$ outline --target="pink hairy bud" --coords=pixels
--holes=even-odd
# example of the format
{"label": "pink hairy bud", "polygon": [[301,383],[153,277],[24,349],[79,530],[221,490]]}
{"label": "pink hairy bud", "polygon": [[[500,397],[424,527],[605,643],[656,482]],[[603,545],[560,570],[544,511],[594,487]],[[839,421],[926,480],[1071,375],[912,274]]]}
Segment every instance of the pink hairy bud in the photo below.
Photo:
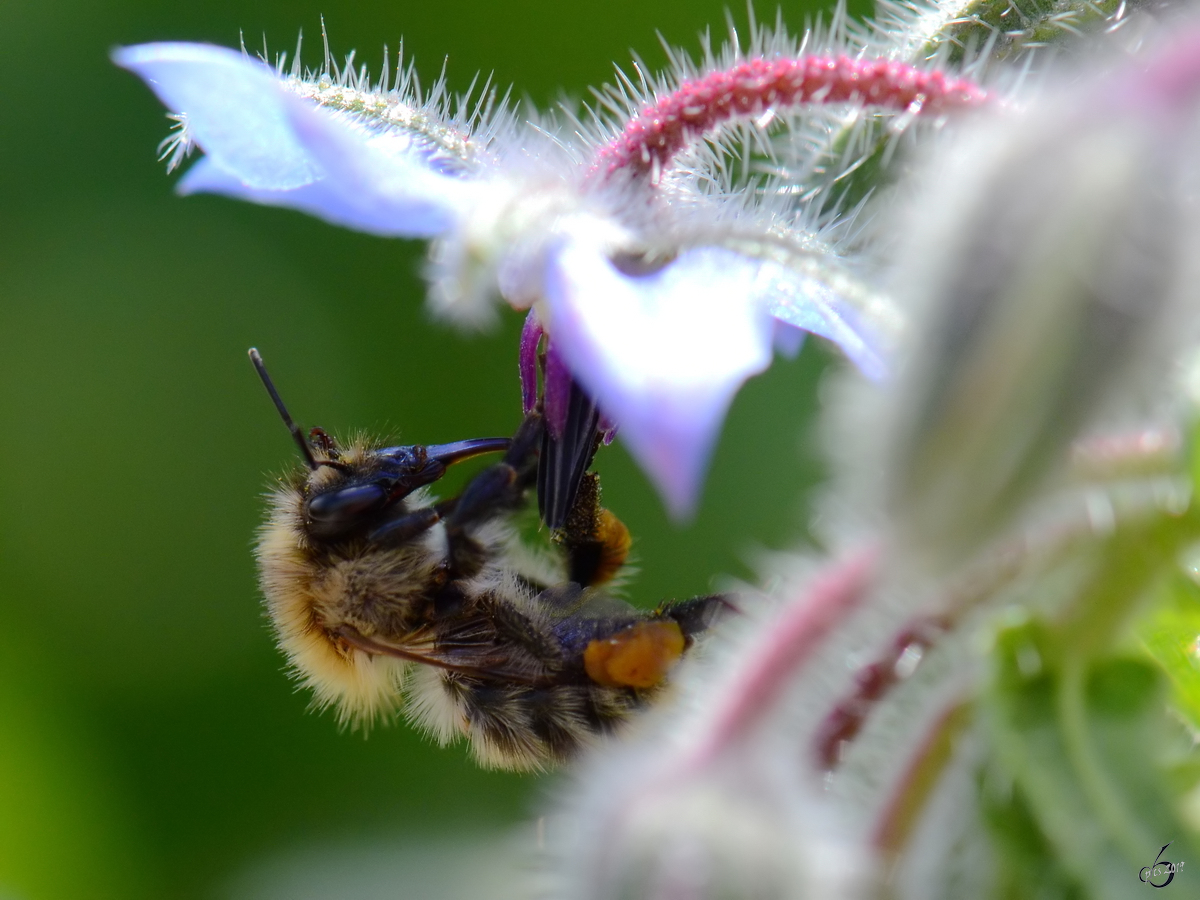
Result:
{"label": "pink hairy bud", "polygon": [[857,103],[930,114],[978,105],[988,98],[985,90],[967,79],[948,78],[942,71],[921,69],[905,63],[881,59],[858,60],[843,56],[834,57],[808,55],[797,58],[754,58],[682,83],[674,92],[658,100],[629,121],[622,132],[598,152],[590,172],[608,174],[624,170],[656,180],[673,156],[692,142],[728,119],[760,115],[769,109],[811,103]]}

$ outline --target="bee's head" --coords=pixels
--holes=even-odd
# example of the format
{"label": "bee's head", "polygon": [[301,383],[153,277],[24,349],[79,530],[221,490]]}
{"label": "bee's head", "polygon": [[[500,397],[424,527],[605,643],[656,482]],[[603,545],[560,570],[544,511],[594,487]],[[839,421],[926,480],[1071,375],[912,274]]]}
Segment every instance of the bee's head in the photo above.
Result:
{"label": "bee's head", "polygon": [[310,536],[320,540],[333,540],[363,532],[370,539],[394,532],[396,523],[410,512],[404,500],[415,491],[440,479],[451,464],[480,454],[505,450],[511,442],[503,438],[485,438],[438,445],[411,445],[373,449],[355,444],[344,452],[319,428],[311,433],[313,463],[304,492],[303,520]]}
{"label": "bee's head", "polygon": [[319,541],[331,541],[362,534],[370,540],[401,537],[404,531],[403,523],[409,511],[403,501],[414,491],[440,479],[450,465],[480,454],[506,450],[511,442],[506,438],[484,438],[430,446],[419,445],[373,448],[357,443],[344,450],[322,429],[313,427],[306,438],[292,419],[274,385],[256,348],[248,351],[255,368],[300,451],[309,473],[303,488],[302,520],[308,536]]}

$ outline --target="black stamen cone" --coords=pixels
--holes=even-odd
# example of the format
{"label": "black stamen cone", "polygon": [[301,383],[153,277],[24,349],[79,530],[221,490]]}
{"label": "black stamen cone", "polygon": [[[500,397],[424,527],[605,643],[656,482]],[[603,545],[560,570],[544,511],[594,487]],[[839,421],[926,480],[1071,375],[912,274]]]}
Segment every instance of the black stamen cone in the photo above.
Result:
{"label": "black stamen cone", "polygon": [[569,395],[566,421],[560,440],[552,438],[548,426],[544,432],[538,472],[537,488],[539,512],[542,519],[549,528],[557,530],[564,526],[575,503],[581,482],[594,457],[601,439],[599,429],[599,413],[594,401],[572,380]]}

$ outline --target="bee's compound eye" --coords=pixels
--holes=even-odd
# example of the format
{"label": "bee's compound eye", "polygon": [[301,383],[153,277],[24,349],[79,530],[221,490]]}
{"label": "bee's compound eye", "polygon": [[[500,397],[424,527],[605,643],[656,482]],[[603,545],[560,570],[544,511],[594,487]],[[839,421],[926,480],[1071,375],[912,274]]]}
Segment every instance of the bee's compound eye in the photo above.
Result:
{"label": "bee's compound eye", "polygon": [[382,506],[387,499],[388,493],[382,486],[373,483],[352,486],[326,492],[312,497],[307,504],[307,515],[314,522],[325,526],[346,527],[353,525],[358,518]]}

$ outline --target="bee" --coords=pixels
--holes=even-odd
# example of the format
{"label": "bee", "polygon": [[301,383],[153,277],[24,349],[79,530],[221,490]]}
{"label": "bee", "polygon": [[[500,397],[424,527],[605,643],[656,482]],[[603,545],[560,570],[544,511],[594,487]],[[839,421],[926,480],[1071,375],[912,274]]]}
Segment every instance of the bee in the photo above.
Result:
{"label": "bee", "polygon": [[[298,681],[312,690],[317,707],[335,706],[342,722],[364,726],[402,710],[407,719],[444,745],[465,737],[474,758],[486,768],[544,770],[616,728],[661,689],[672,666],[731,604],[722,594],[665,602],[651,612],[638,611],[600,589],[620,571],[631,541],[623,523],[600,505],[599,482],[593,473],[572,472],[571,506],[556,534],[561,572],[523,547],[514,524],[539,476],[539,459],[545,438],[541,414],[528,414],[512,438],[484,438],[437,445],[383,446],[360,438],[342,445],[316,427],[305,437],[290,416],[255,349],[250,356],[305,463],[283,478],[270,496],[269,513],[256,545],[260,582],[277,641]],[[457,497],[438,501],[428,490],[454,463],[493,452],[501,458],[475,475]]]}

